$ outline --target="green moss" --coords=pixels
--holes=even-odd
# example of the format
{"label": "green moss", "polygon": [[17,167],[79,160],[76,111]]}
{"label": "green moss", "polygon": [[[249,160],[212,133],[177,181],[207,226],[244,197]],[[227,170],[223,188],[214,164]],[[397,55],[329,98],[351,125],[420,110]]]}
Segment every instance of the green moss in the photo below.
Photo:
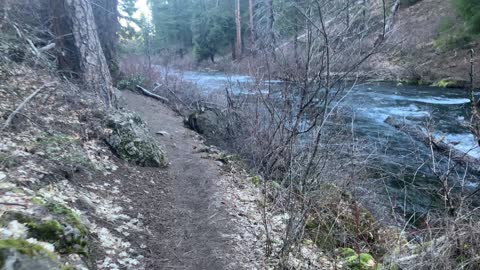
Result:
{"label": "green moss", "polygon": [[62,237],[64,233],[64,229],[62,225],[56,220],[50,220],[40,223],[30,222],[25,225],[29,228],[29,232],[31,236],[41,241],[48,242],[58,242]]}
{"label": "green moss", "polygon": [[36,221],[35,220],[35,219],[25,214],[19,212],[11,211],[7,211],[1,216],[0,221],[0,225],[3,226],[7,226],[11,221],[16,220],[20,223],[24,224],[32,222]]}
{"label": "green moss", "polygon": [[28,266],[28,269],[36,269],[37,266],[41,269],[59,269],[58,257],[53,253],[47,250],[41,246],[36,244],[29,243],[28,241],[21,239],[4,239],[0,241],[0,268],[4,270],[5,263],[9,258],[13,258],[15,260],[14,269],[27,269],[24,267]]}
{"label": "green moss", "polygon": [[87,228],[81,221],[79,216],[66,206],[60,203],[52,201],[50,201],[45,204],[45,206],[52,214],[56,215],[58,219],[64,226],[64,232],[63,236],[57,243],[59,252],[67,254],[76,253],[83,255],[88,256],[88,245],[87,238],[89,233]]}
{"label": "green moss", "polygon": [[66,254],[79,253],[77,254],[87,255],[88,251],[88,244],[87,240],[88,232],[87,228],[82,224],[78,216],[65,206],[57,203],[50,202],[46,205],[51,213],[55,215],[56,219],[45,220],[43,221],[32,217],[23,213],[17,212],[6,212],[0,219],[0,225],[5,226],[11,221],[16,220],[20,223],[24,224],[28,229],[28,237],[34,238],[41,241],[50,243],[54,245],[56,250],[60,253]]}
{"label": "green moss", "polygon": [[42,197],[36,196],[34,198],[33,196],[31,200],[32,202],[33,203],[37,205],[44,205],[45,203],[44,199]]}
{"label": "green moss", "polygon": [[51,201],[46,203],[46,208],[51,212],[65,219],[66,222],[72,225],[78,229],[82,234],[86,235],[88,234],[88,230],[85,225],[81,222],[80,217],[69,208],[61,203]]}
{"label": "green moss", "polygon": [[452,88],[457,86],[456,82],[453,81],[448,79],[443,79],[434,83],[432,86],[436,87],[445,88]]}
{"label": "green moss", "polygon": [[261,183],[261,177],[257,175],[257,176],[252,177],[252,179],[251,180],[253,184],[257,187],[259,187]]}
{"label": "green moss", "polygon": [[[45,204],[45,207],[58,218],[58,222],[62,225],[62,231],[63,229],[62,237],[57,239],[55,245],[60,253],[69,254],[75,253],[88,256],[88,246],[87,237],[89,233],[88,229],[81,221],[79,216],[66,206],[60,203],[50,201]],[[59,227],[53,222],[43,227],[45,233],[49,233],[50,236],[60,233]]]}
{"label": "green moss", "polygon": [[351,256],[347,258],[347,264],[350,269],[355,270],[372,270],[377,269],[377,265],[374,259],[370,254],[366,253],[361,253],[359,256],[355,254],[354,256]]}
{"label": "green moss", "polygon": [[341,251],[341,256],[345,258],[353,256],[355,256],[358,254],[351,248],[343,248]]}
{"label": "green moss", "polygon": [[349,269],[354,270],[374,270],[378,269],[378,266],[373,257],[373,256],[367,253],[362,253],[359,255],[351,248],[343,248],[340,255],[342,259],[344,259]]}
{"label": "green moss", "polygon": [[138,115],[129,113],[117,113],[109,116],[109,118],[106,123],[107,127],[112,129],[112,134],[105,140],[116,154],[122,159],[127,161],[136,163],[138,165],[148,167],[166,167],[168,164],[165,153],[157,144],[153,138],[149,135],[144,123]]}
{"label": "green moss", "polygon": [[3,239],[5,240],[0,240],[0,250],[9,249],[13,249],[23,254],[31,256],[44,255],[46,255],[52,258],[56,258],[54,254],[44,249],[42,246],[30,243],[25,240],[19,239]]}
{"label": "green moss", "polygon": [[272,181],[271,184],[272,188],[277,189],[281,189],[281,185],[276,181]]}

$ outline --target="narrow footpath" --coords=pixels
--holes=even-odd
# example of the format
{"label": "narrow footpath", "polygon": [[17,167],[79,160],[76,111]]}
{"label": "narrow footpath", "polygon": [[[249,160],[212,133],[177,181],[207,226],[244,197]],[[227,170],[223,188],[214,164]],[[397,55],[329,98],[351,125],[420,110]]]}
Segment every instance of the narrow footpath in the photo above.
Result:
{"label": "narrow footpath", "polygon": [[151,133],[165,149],[170,163],[169,168],[165,169],[136,168],[136,172],[123,172],[130,178],[127,184],[122,187],[125,196],[130,197],[132,204],[129,211],[141,213],[144,217],[147,234],[142,241],[147,248],[146,269],[263,269],[262,226],[260,222],[260,214],[257,204],[259,197],[258,191],[246,177],[239,177],[227,172],[220,161],[206,157],[204,149],[208,149],[202,142],[199,135],[183,126],[182,119],[167,107],[155,100],[126,91],[122,93],[126,103],[126,108],[139,114],[146,123]]}

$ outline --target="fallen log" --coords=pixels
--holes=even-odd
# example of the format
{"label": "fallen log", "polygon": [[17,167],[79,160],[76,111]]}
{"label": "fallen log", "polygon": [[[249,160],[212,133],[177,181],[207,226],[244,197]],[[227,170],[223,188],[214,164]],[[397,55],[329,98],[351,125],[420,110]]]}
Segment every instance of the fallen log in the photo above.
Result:
{"label": "fallen log", "polygon": [[144,95],[161,101],[167,103],[169,103],[169,100],[166,98],[155,94],[147,90],[141,86],[140,85],[136,85],[137,89],[141,91]]}
{"label": "fallen log", "polygon": [[436,140],[427,132],[423,130],[418,127],[413,126],[409,126],[405,121],[401,121],[396,119],[392,117],[388,117],[384,122],[407,134],[416,140],[420,141],[428,147],[432,146],[432,147],[436,152],[445,156],[456,162],[467,166],[476,172],[480,172],[480,159],[474,157],[465,152],[463,152],[457,149],[452,145],[447,143],[442,140]]}

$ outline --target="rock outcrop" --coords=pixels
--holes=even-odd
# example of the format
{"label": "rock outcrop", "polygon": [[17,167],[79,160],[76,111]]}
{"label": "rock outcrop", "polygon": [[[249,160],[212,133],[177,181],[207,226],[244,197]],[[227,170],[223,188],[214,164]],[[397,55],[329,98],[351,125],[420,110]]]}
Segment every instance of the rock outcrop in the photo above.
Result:
{"label": "rock outcrop", "polygon": [[38,270],[58,270],[62,269],[59,263],[56,259],[54,255],[40,246],[29,242],[25,240],[13,239],[9,239],[5,240],[0,240],[0,268],[6,270],[29,270],[33,269]]}
{"label": "rock outcrop", "polygon": [[111,129],[111,132],[106,141],[116,154],[122,159],[136,164],[141,166],[150,167],[163,167],[167,166],[167,161],[165,153],[161,148],[149,134],[145,124],[137,114],[121,112],[110,115],[107,120],[107,127]]}
{"label": "rock outcrop", "polygon": [[229,122],[235,118],[225,116],[227,115],[220,110],[211,108],[204,110],[195,112],[189,115],[185,122],[188,127],[193,130],[204,136],[210,144],[214,144],[221,147],[227,147],[224,142],[230,139],[233,134],[239,132],[238,130],[234,130],[230,127],[234,126]]}

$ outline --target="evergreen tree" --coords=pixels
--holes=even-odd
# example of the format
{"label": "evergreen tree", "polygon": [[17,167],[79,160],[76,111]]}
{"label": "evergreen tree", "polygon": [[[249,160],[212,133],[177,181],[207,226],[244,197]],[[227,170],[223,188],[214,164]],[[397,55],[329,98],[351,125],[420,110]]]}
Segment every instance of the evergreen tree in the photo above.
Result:
{"label": "evergreen tree", "polygon": [[126,25],[122,26],[120,30],[120,36],[125,39],[130,39],[128,40],[134,39],[138,37],[138,34],[133,24],[135,24],[140,27],[140,26],[135,18],[134,20],[134,15],[138,10],[136,6],[136,4],[137,0],[123,0],[120,5],[119,7],[121,12],[125,14],[124,18],[126,19]]}
{"label": "evergreen tree", "polygon": [[213,7],[205,7],[197,9],[194,15],[192,27],[193,37],[193,52],[198,61],[209,59],[213,62],[216,54],[222,49],[232,44],[235,38],[235,22],[232,14],[225,12],[225,6],[218,5]]}
{"label": "evergreen tree", "polygon": [[469,31],[475,34],[480,34],[480,0],[454,0],[459,14],[465,22],[467,27]]}
{"label": "evergreen tree", "polygon": [[150,2],[152,10],[153,23],[156,31],[156,42],[160,49],[169,49],[182,56],[192,47],[192,30],[191,32],[193,12],[192,10],[193,0],[165,0],[163,1],[152,1]]}

